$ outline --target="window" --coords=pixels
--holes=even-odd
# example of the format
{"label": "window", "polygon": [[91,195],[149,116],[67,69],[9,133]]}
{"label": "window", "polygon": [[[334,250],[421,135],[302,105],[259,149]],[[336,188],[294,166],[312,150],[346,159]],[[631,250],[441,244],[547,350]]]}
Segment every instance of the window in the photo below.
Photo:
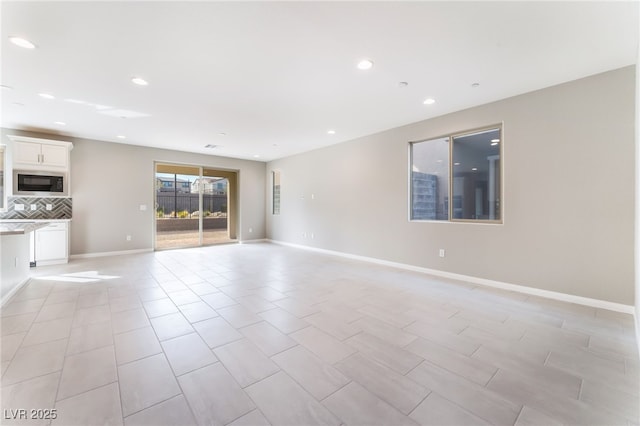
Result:
{"label": "window", "polygon": [[411,220],[449,220],[448,210],[449,174],[449,138],[440,138],[412,144],[412,156],[411,189],[412,203]]}
{"label": "window", "polygon": [[499,126],[469,132],[454,134],[446,137],[411,143],[411,220],[466,221],[500,223],[502,219],[501,206],[501,172],[502,132]]}
{"label": "window", "polygon": [[273,215],[280,215],[280,171],[272,171],[272,206],[273,210],[272,211]]}

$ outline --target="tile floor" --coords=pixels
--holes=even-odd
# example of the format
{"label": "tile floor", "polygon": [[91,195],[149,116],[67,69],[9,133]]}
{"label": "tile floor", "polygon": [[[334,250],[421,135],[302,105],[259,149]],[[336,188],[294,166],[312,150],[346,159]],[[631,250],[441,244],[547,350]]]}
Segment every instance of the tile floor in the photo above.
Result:
{"label": "tile floor", "polygon": [[[405,425],[557,425],[638,425],[639,365],[631,315],[553,301],[264,243],[222,246],[73,261],[67,265],[37,268],[35,277],[2,310],[2,424],[103,425]],[[56,409],[56,419],[13,420],[23,414],[41,417]]]}

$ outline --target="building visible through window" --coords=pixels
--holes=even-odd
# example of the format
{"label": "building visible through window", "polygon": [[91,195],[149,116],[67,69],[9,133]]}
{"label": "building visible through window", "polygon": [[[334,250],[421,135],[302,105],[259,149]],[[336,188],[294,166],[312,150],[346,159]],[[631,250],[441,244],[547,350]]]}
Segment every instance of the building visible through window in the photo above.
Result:
{"label": "building visible through window", "polygon": [[280,201],[281,197],[280,190],[280,171],[272,171],[272,201],[273,208],[272,212],[275,216],[280,214]]}
{"label": "building visible through window", "polygon": [[502,218],[501,194],[502,182],[501,164],[502,140],[502,132],[500,126],[475,131],[456,134],[444,137],[411,143],[411,175],[410,184],[411,220],[500,222]]}

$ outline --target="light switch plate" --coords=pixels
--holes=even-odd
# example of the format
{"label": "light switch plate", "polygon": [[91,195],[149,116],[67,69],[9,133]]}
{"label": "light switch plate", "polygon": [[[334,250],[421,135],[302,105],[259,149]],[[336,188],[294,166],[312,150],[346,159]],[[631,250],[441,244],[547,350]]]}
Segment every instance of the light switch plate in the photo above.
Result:
{"label": "light switch plate", "polygon": [[16,211],[24,211],[24,205],[22,204],[15,204],[14,209]]}

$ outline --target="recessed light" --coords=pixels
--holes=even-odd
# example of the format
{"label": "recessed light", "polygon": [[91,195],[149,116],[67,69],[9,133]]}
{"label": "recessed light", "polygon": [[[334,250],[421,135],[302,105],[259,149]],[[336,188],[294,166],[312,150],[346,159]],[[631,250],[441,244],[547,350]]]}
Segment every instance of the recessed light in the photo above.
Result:
{"label": "recessed light", "polygon": [[226,133],[222,132],[218,133],[218,136],[226,136]]}
{"label": "recessed light", "polygon": [[149,83],[145,80],[139,77],[133,77],[131,80],[134,84],[142,86],[147,86],[148,84]]}
{"label": "recessed light", "polygon": [[480,84],[476,82],[472,83],[471,86],[472,88],[476,88],[480,86]]}
{"label": "recessed light", "polygon": [[254,158],[260,158],[260,155],[256,154],[257,155],[253,155]]}
{"label": "recessed light", "polygon": [[426,105],[431,105],[435,103],[436,101],[432,98],[427,98],[423,103]]}
{"label": "recessed light", "polygon": [[218,145],[212,144],[209,144],[205,145],[205,148],[210,149],[214,149],[218,147]]}
{"label": "recessed light", "polygon": [[66,123],[61,121],[56,121],[54,124],[62,126],[66,126]]}
{"label": "recessed light", "polygon": [[119,139],[126,139],[126,136],[124,135],[117,135],[116,137]]}
{"label": "recessed light", "polygon": [[12,43],[20,47],[28,49],[33,49],[37,46],[31,42],[30,41],[20,37],[14,36],[9,37],[9,39]]}
{"label": "recessed light", "polygon": [[453,166],[458,166],[462,163],[459,162],[457,162],[453,164],[455,165]]}
{"label": "recessed light", "polygon": [[500,142],[500,139],[499,139],[495,138],[497,139],[492,139],[491,141],[492,143],[496,143]]}
{"label": "recessed light", "polygon": [[442,159],[439,159],[435,162],[440,163],[444,162],[443,161]]}
{"label": "recessed light", "polygon": [[408,86],[408,82],[404,81],[402,81],[398,83],[398,87],[403,88],[407,87]]}
{"label": "recessed light", "polygon": [[475,168],[470,169],[473,171],[477,171],[478,169],[474,167]]}
{"label": "recessed light", "polygon": [[368,70],[372,68],[373,66],[373,61],[372,61],[368,59],[364,59],[357,63],[357,68],[361,70]]}
{"label": "recessed light", "polygon": [[491,146],[495,146],[498,145],[498,142],[493,142],[492,141]]}
{"label": "recessed light", "polygon": [[336,134],[336,131],[334,130],[329,130],[328,129],[327,134],[332,135]]}
{"label": "recessed light", "polygon": [[39,96],[46,99],[55,99],[55,97],[53,95],[45,93],[40,93]]}

